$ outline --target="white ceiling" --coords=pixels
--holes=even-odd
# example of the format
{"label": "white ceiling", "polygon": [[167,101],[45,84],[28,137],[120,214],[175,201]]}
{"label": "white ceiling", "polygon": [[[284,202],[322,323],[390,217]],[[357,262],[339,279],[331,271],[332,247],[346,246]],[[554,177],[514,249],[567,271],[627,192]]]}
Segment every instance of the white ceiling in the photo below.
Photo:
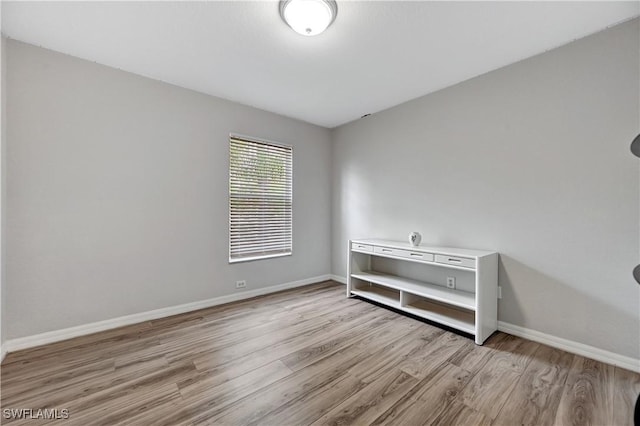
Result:
{"label": "white ceiling", "polygon": [[518,2],[350,1],[338,0],[338,18],[325,33],[315,37],[304,37],[295,33],[280,20],[277,1],[189,2],[2,2],[2,32],[12,38],[209,94],[331,128],[358,118],[364,114],[379,111],[561,45],[638,15],[640,2]]}

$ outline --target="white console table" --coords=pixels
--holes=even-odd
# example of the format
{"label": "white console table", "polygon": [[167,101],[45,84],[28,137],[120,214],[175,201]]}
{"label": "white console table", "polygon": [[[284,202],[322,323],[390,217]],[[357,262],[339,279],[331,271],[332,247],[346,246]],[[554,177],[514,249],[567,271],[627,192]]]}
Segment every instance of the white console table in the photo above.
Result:
{"label": "white console table", "polygon": [[[476,336],[475,343],[480,345],[497,329],[498,253],[489,251],[421,246],[415,247],[408,243],[383,240],[350,240],[349,245],[347,296],[359,296]],[[448,280],[454,288],[447,287]]]}

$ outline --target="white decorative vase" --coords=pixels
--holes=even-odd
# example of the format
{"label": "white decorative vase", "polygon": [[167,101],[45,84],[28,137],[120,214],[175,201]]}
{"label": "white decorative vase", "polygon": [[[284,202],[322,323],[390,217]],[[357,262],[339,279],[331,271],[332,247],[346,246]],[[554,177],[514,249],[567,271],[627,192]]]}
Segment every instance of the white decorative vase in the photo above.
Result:
{"label": "white decorative vase", "polygon": [[420,233],[418,232],[412,232],[409,236],[409,241],[412,245],[417,247],[418,246],[420,245],[422,237]]}

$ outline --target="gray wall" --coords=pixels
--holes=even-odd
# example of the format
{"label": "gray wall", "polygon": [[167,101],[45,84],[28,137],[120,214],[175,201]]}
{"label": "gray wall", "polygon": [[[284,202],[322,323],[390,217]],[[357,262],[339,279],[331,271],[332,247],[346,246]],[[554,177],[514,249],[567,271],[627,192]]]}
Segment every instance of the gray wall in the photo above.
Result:
{"label": "gray wall", "polygon": [[[7,41],[8,74],[7,255],[7,338],[15,338],[145,311],[235,293],[235,280],[247,279],[247,290],[330,274],[330,131],[319,127],[14,41]],[[228,265],[228,136],[231,131],[294,145],[294,256]]]}
{"label": "gray wall", "polygon": [[[6,213],[5,215],[6,204],[5,200],[6,194],[6,180],[5,176],[6,166],[6,86],[6,39],[0,35],[0,347],[2,347],[6,339],[6,321],[4,321],[6,301],[6,278],[5,257]],[[0,12],[1,10],[1,1],[0,3]]]}
{"label": "gray wall", "polygon": [[423,233],[423,243],[498,250],[501,254],[499,280],[504,292],[499,305],[499,320],[640,359],[640,288],[630,275],[639,258],[639,161],[630,154],[629,144],[639,130],[639,24],[637,19],[592,36],[338,128],[333,132],[333,233],[332,268],[335,275],[346,275],[346,240],[351,238],[376,237],[404,240],[411,230]]}

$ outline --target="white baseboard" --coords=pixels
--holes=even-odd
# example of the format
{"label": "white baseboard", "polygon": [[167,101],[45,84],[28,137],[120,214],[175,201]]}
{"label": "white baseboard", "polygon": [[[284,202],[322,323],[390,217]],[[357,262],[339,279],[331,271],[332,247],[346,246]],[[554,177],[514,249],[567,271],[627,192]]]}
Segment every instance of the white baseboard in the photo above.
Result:
{"label": "white baseboard", "polygon": [[268,287],[236,293],[200,301],[163,308],[92,323],[9,340],[2,345],[3,355],[7,352],[12,352],[94,333],[120,327],[170,316],[254,297],[329,280],[333,277],[328,274]]}
{"label": "white baseboard", "polygon": [[640,359],[637,359],[625,356],[584,344],[551,335],[504,322],[498,320],[498,330],[510,334],[547,345],[556,348],[602,362],[640,373]]}
{"label": "white baseboard", "polygon": [[332,274],[331,277],[332,280],[342,284],[347,284],[347,280],[346,277],[335,275]]}
{"label": "white baseboard", "polygon": [[0,343],[0,362],[1,364],[6,355],[7,351],[5,350],[6,348],[6,343],[3,347]]}

